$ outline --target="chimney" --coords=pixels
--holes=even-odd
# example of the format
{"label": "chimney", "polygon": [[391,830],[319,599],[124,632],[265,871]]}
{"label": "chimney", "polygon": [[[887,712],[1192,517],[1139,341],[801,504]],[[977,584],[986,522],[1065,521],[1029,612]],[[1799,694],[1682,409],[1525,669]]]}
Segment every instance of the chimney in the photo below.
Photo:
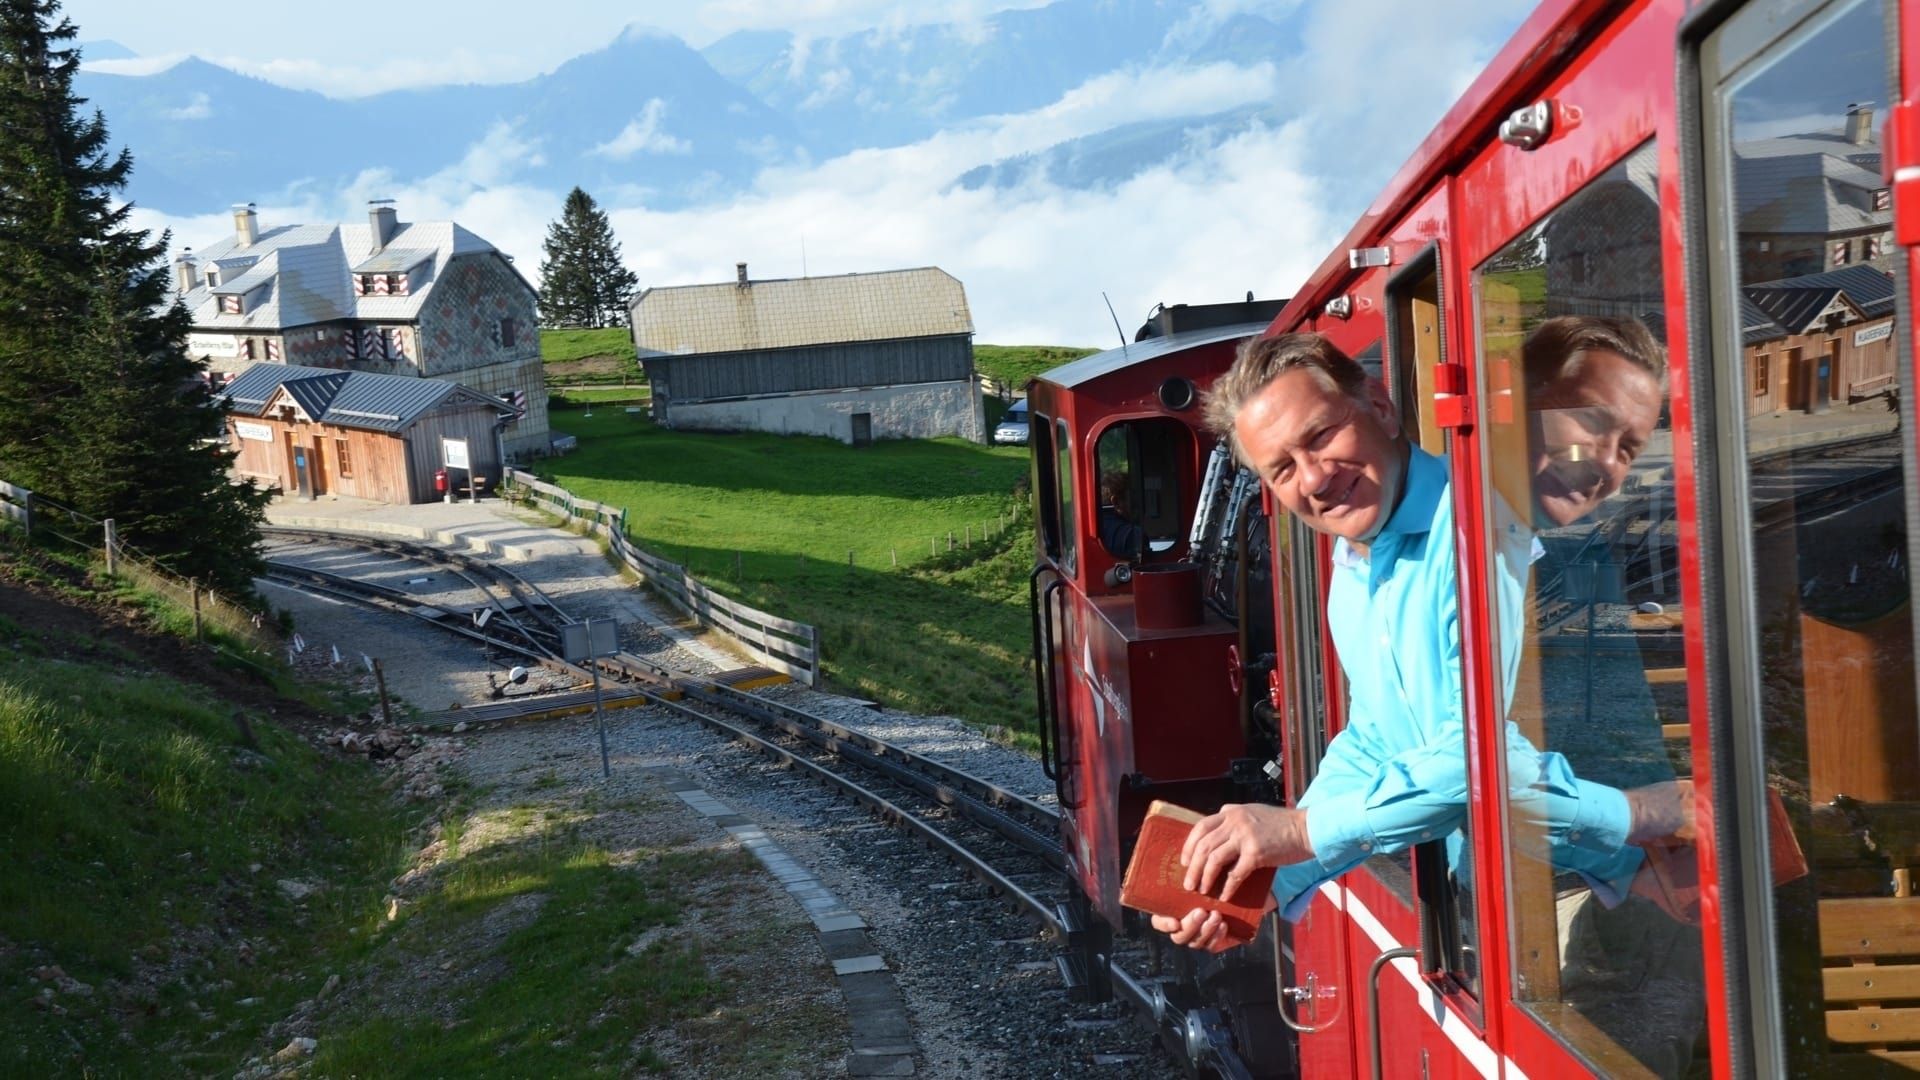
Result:
{"label": "chimney", "polygon": [[1864,145],[1874,141],[1872,102],[1862,102],[1849,105],[1847,113],[1846,138],[1851,145]]}
{"label": "chimney", "polygon": [[397,230],[397,215],[391,198],[369,200],[369,220],[372,236],[372,253],[376,254],[382,251],[391,240]]}
{"label": "chimney", "polygon": [[248,248],[258,240],[257,216],[254,203],[234,204],[233,209],[237,248]]}
{"label": "chimney", "polygon": [[185,295],[195,287],[195,271],[191,247],[185,247],[174,261],[177,290],[180,295]]}
{"label": "chimney", "polygon": [[736,262],[737,282],[737,287],[742,288],[748,287],[749,283],[748,271],[746,262]]}

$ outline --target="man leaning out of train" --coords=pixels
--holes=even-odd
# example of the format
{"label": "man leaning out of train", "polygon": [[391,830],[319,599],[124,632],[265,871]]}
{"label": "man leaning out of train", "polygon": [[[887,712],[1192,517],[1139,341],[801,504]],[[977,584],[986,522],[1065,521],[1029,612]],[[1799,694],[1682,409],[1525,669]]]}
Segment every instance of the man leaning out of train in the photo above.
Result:
{"label": "man leaning out of train", "polygon": [[[1443,839],[1456,863],[1467,801],[1453,502],[1446,463],[1411,443],[1385,387],[1319,334],[1293,334],[1251,340],[1207,397],[1208,424],[1229,437],[1240,461],[1256,473],[1284,509],[1314,530],[1336,538],[1326,617],[1351,695],[1347,726],[1330,742],[1311,783],[1294,807],[1234,803],[1196,823],[1183,848],[1187,887],[1216,895],[1229,892],[1257,868],[1277,867],[1272,901],[1290,921],[1302,917],[1316,888],[1373,856]],[[1665,782],[1627,791],[1580,779],[1561,754],[1541,752],[1508,723],[1507,764],[1518,807],[1537,817],[1554,867],[1582,875],[1603,903],[1616,904],[1630,891],[1653,891],[1639,844],[1676,833],[1690,824],[1691,805],[1683,786]],[[1221,917],[1198,908],[1180,920],[1155,916],[1152,924],[1178,944],[1216,951],[1230,946]]]}

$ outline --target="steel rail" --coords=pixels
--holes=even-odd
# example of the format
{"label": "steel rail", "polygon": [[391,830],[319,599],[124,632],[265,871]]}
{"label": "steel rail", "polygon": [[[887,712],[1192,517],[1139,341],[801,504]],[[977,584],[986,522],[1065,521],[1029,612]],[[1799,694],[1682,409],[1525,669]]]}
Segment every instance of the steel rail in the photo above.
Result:
{"label": "steel rail", "polygon": [[1008,898],[1058,936],[1064,933],[1064,928],[1049,905],[991,866],[982,858],[893,801],[855,781],[797,755],[751,731],[701,711],[642,691],[653,703],[694,720],[730,738],[744,743],[788,765],[796,766],[815,779],[847,794],[884,817],[911,830],[996,892]]}

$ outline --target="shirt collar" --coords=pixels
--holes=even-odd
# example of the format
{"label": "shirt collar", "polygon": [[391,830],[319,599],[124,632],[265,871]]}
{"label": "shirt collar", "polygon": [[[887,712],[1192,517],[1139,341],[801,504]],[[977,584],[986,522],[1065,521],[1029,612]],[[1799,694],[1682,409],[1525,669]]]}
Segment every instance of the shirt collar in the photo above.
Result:
{"label": "shirt collar", "polygon": [[1332,553],[1332,561],[1337,567],[1350,568],[1370,567],[1375,581],[1396,560],[1404,539],[1413,535],[1423,535],[1431,530],[1435,514],[1448,489],[1448,476],[1445,462],[1417,446],[1410,446],[1407,464],[1402,480],[1404,492],[1386,524],[1369,543],[1370,555],[1363,555],[1344,538],[1337,540]]}

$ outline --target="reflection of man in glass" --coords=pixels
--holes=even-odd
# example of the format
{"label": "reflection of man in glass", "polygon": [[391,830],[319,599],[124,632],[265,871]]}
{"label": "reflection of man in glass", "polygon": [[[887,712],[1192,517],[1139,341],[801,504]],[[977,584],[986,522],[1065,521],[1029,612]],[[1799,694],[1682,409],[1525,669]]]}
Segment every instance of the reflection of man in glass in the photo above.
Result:
{"label": "reflection of man in glass", "polygon": [[[1316,887],[1369,858],[1456,833],[1465,814],[1466,788],[1453,505],[1445,463],[1408,442],[1384,387],[1318,335],[1290,335],[1251,342],[1208,397],[1208,420],[1231,434],[1240,458],[1258,474],[1284,508],[1309,527],[1337,538],[1327,609],[1328,624],[1352,694],[1347,727],[1332,740],[1311,783],[1294,808],[1233,804],[1197,823],[1183,852],[1189,888],[1231,890],[1256,867],[1277,866],[1274,897],[1288,919],[1302,916]],[[1507,725],[1509,779],[1542,822],[1554,865],[1581,873],[1610,899],[1623,895],[1642,862],[1630,839],[1673,831],[1660,820],[1670,808],[1581,780],[1559,754],[1541,753]],[[1198,909],[1179,921],[1155,917],[1154,924],[1178,944],[1224,948],[1224,922]],[[1562,482],[1571,491],[1579,479],[1569,474]]]}
{"label": "reflection of man in glass", "polygon": [[[1684,826],[1691,787],[1674,779],[1641,658],[1630,637],[1595,651],[1594,605],[1626,603],[1624,569],[1607,538],[1659,527],[1644,500],[1614,500],[1657,427],[1664,398],[1665,351],[1642,323],[1630,318],[1564,316],[1546,320],[1529,333],[1523,348],[1526,441],[1494,431],[1496,545],[1494,555],[1505,699],[1512,719],[1542,746],[1566,757],[1581,776],[1622,788],[1630,801],[1658,807],[1630,839],[1647,845]],[[1704,1014],[1698,932],[1681,923],[1683,902],[1667,893],[1651,857],[1631,878],[1631,891],[1658,906],[1620,898],[1617,887],[1563,890],[1552,896],[1560,954],[1558,998],[1575,1006],[1661,1075],[1679,1075],[1688,1066]],[[1534,657],[1536,684],[1521,685],[1521,654],[1542,611],[1585,609],[1589,618],[1574,638],[1583,648],[1537,648]],[[1509,793],[1517,837],[1552,825],[1529,791]],[[1691,847],[1667,837],[1657,859],[1668,868],[1692,861]],[[1551,559],[1541,537],[1577,554],[1566,564]],[[1519,897],[1517,903],[1549,903],[1549,895]],[[1525,522],[1514,506],[1530,506]]]}

